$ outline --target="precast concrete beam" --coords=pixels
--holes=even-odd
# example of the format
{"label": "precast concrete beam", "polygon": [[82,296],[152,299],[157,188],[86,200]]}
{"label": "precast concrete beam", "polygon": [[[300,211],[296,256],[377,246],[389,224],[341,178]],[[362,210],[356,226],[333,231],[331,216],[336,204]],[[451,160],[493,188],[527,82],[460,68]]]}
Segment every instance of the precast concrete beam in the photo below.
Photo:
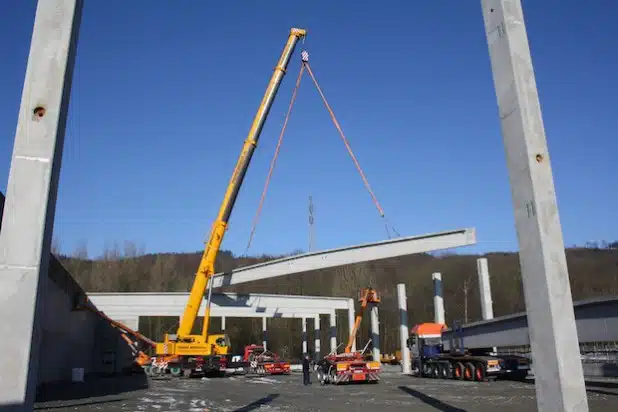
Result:
{"label": "precast concrete beam", "polygon": [[519,255],[535,374],[537,409],[545,412],[588,411],[588,406],[571,292],[563,237],[556,197],[552,171],[522,7],[521,0],[482,0],[481,4],[508,170],[519,246]]}
{"label": "precast concrete beam", "polygon": [[378,242],[293,256],[236,269],[229,273],[221,273],[214,276],[213,284],[215,288],[275,277],[353,264],[427,252],[454,248],[472,245],[476,243],[475,229],[470,228],[451,231],[399,238]]}
{"label": "precast concrete beam", "polygon": [[[261,294],[253,293],[247,294],[225,293],[212,293],[211,309],[222,308],[253,308],[257,310],[264,308],[297,309],[309,309],[314,308],[321,309],[328,306],[331,310],[348,309],[348,298],[293,295]],[[183,292],[132,292],[128,293],[89,293],[88,296],[94,305],[104,312],[117,307],[157,307],[161,309],[166,308],[179,308],[183,312],[189,297],[189,293]]]}
{"label": "precast concrete beam", "polygon": [[[245,317],[250,318],[289,318],[312,317],[319,313],[324,314],[332,313],[331,308],[305,309],[290,309],[268,308],[258,311],[251,308],[213,308],[210,313],[211,317],[241,318]],[[113,319],[127,318],[131,316],[168,317],[181,317],[184,311],[163,307],[158,309],[150,307],[119,307],[106,311],[98,307],[97,308]]]}
{"label": "precast concrete beam", "polygon": [[9,174],[0,237],[0,312],[7,318],[0,325],[0,334],[5,337],[0,357],[0,410],[32,411],[37,382],[41,330],[40,313],[45,310],[44,296],[48,275],[58,185],[69,105],[72,78],[82,7],[82,0],[46,0],[37,4]]}
{"label": "precast concrete beam", "polygon": [[493,319],[493,303],[492,299],[489,273],[488,264],[487,258],[479,258],[477,261],[477,269],[481,301],[482,319],[485,320]]}
{"label": "precast concrete beam", "polygon": [[[354,326],[355,320],[355,312],[354,299],[349,298],[351,299],[348,299],[348,336],[350,337],[351,334]],[[354,336],[352,341],[352,345],[351,349],[353,352],[356,351],[357,340],[357,336]]]}

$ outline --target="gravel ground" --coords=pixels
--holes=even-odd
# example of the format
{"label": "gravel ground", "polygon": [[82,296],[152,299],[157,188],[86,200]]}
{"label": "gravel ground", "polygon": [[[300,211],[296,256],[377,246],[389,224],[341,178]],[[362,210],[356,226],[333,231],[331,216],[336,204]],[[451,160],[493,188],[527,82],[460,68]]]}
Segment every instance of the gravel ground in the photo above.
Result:
{"label": "gravel ground", "polygon": [[[60,401],[51,400],[37,404],[37,411],[140,411],[178,411],[201,412],[230,411],[341,411],[373,410],[388,411],[429,411],[460,412],[464,411],[495,412],[497,407],[503,412],[529,410],[536,411],[534,384],[503,381],[481,383],[424,379],[402,376],[396,373],[385,372],[380,383],[374,385],[360,384],[336,386],[328,385],[323,387],[314,382],[311,386],[303,386],[301,373],[288,376],[260,377],[235,376],[209,379],[164,379],[150,380],[148,388],[115,394]],[[588,392],[590,411],[613,412],[618,411],[618,381],[602,381],[589,385]]]}

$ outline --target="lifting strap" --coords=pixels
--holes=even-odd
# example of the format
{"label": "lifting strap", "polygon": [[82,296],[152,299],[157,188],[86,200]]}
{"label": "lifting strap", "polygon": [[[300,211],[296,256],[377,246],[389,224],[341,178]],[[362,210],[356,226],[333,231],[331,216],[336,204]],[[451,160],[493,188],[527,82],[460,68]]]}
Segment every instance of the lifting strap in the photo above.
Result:
{"label": "lifting strap", "polygon": [[300,85],[303,73],[307,70],[330,115],[332,120],[354,163],[384,223],[388,238],[392,238],[390,231],[391,229],[398,238],[400,235],[386,217],[383,209],[373,191],[359,163],[354,154],[348,141],[314,75],[308,62],[308,52],[302,51],[302,63],[293,93],[279,137],[262,193],[258,208],[255,214],[249,239],[245,251],[246,256],[250,247],[260,216],[266,194],[279,153],[283,138]]}
{"label": "lifting strap", "polygon": [[266,194],[279,153],[283,138],[297,94],[304,71],[304,65],[301,65],[301,69],[297,78],[295,86],[285,118],[271,163],[264,187],[261,196],[258,208],[255,214],[250,235],[245,251],[245,255],[247,255],[249,249],[257,226],[265,198]]}

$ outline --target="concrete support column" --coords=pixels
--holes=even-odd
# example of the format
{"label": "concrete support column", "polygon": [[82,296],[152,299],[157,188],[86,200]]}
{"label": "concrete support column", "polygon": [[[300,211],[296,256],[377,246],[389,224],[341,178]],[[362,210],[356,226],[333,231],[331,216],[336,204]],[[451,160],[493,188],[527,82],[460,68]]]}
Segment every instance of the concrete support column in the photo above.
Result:
{"label": "concrete support column", "polygon": [[7,318],[0,325],[0,335],[6,337],[0,356],[0,370],[3,377],[0,381],[0,404],[4,410],[32,411],[37,381],[41,329],[41,316],[45,309],[44,292],[48,278],[48,270],[58,186],[72,78],[82,6],[82,0],[40,0],[37,5],[8,180],[0,238],[0,312]]}
{"label": "concrete support column", "polygon": [[315,316],[314,321],[314,359],[319,359],[321,350],[320,334],[321,334],[320,316],[319,314]]}
{"label": "concrete support column", "polygon": [[[349,334],[351,333],[354,326],[355,320],[355,314],[354,299],[349,299],[348,304],[348,326]],[[356,337],[354,337],[354,338],[351,350],[356,352]]]}
{"label": "concrete support column", "polygon": [[432,274],[433,285],[434,289],[434,322],[440,324],[445,324],[445,312],[443,298],[442,278],[441,273],[437,272]]}
{"label": "concrete support column", "polygon": [[223,316],[221,318],[221,329],[223,333],[225,333],[226,327],[226,318],[227,317]]}
{"label": "concrete support column", "polygon": [[263,340],[263,344],[264,350],[267,350],[267,319],[268,318],[264,317],[262,319],[262,324]]}
{"label": "concrete support column", "polygon": [[493,306],[490,283],[488,266],[488,262],[486,258],[479,258],[477,261],[477,269],[482,313],[482,319],[485,320],[493,319]]}
{"label": "concrete support column", "polygon": [[481,3],[508,169],[519,247],[519,253],[531,348],[534,364],[537,410],[545,412],[588,411],[588,407],[563,238],[547,144],[523,13],[520,0],[482,0]]}
{"label": "concrete support column", "polygon": [[409,337],[407,307],[407,300],[405,284],[401,283],[397,285],[398,302],[400,317],[400,347],[402,359],[402,374],[411,374],[411,363],[410,352],[407,343]]}
{"label": "concrete support column", "polygon": [[336,315],[334,312],[329,314],[330,337],[330,350],[331,352],[336,351],[337,347],[337,332],[336,319]]}
{"label": "concrete support column", "polygon": [[307,355],[308,351],[307,344],[307,318],[303,317],[302,320],[302,351],[303,357]]}
{"label": "concrete support column", "polygon": [[372,305],[370,310],[371,326],[371,335],[373,350],[373,359],[376,361],[380,361],[380,335],[379,326],[378,305]]}

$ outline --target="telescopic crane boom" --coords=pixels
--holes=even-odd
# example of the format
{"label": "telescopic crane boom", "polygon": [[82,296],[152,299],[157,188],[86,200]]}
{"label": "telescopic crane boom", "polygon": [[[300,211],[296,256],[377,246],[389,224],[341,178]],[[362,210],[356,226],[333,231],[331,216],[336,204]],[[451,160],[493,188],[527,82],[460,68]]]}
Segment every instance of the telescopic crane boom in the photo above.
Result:
{"label": "telescopic crane boom", "polygon": [[210,237],[205,247],[184,312],[180,320],[176,335],[166,334],[164,343],[158,343],[156,349],[157,355],[170,356],[207,356],[213,354],[213,348],[216,352],[216,345],[209,339],[210,295],[211,290],[209,286],[209,295],[207,300],[202,331],[201,335],[193,335],[192,331],[207,287],[215,271],[215,262],[237,197],[265,122],[290,60],[298,41],[306,35],[306,29],[291,28],[287,41],[265,92],[243,146],[226,191],[217,217],[212,226]]}

